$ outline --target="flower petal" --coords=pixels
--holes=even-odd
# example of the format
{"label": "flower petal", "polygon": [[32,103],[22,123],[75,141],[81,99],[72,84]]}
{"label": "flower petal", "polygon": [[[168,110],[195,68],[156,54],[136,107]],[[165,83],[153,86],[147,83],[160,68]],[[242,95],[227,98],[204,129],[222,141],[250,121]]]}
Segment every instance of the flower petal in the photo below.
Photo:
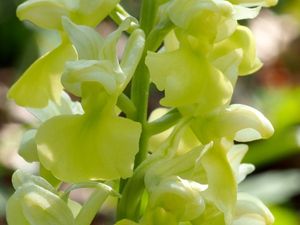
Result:
{"label": "flower petal", "polygon": [[61,94],[63,88],[61,84],[60,80],[64,65],[67,60],[73,60],[77,58],[76,54],[73,48],[69,43],[63,43],[52,51],[48,53],[40,58],[33,64],[25,72],[22,76],[11,88],[8,94],[8,98],[15,100],[18,105],[36,108],[41,108],[47,106],[50,99],[59,103]]}
{"label": "flower petal", "polygon": [[238,4],[250,7],[257,6],[261,6],[268,7],[273,6],[277,4],[278,0],[229,0],[230,2],[234,4]]}
{"label": "flower petal", "polygon": [[[38,151],[41,163],[55,175],[62,180],[73,182],[77,182],[100,179],[113,179],[130,177],[132,173],[134,157],[138,150],[138,140],[140,132],[140,125],[127,119],[121,118],[115,118],[103,117],[99,119],[91,118],[87,116],[59,116],[48,121],[40,127],[36,139],[38,146]],[[63,160],[63,164],[59,163]]]}
{"label": "flower petal", "polygon": [[46,225],[50,224],[65,225],[70,225],[74,224],[74,219],[72,214],[66,203],[55,194],[48,190],[33,183],[25,183],[17,189],[15,193],[9,198],[7,205],[7,220],[9,224],[18,225]]}
{"label": "flower petal", "polygon": [[82,96],[82,83],[87,82],[95,82],[100,83],[108,94],[112,94],[117,91],[117,86],[116,77],[119,76],[117,71],[115,71],[111,62],[106,60],[107,61],[85,60],[77,60],[79,61],[74,61],[66,63],[65,70],[62,76],[62,82],[64,86],[68,91],[77,96]]}
{"label": "flower petal", "polygon": [[62,23],[64,28],[76,49],[78,54],[78,58],[80,59],[93,60],[99,59],[101,48],[102,50],[104,40],[103,39],[96,30],[90,27],[86,26],[82,26],[72,23],[70,19],[66,17],[62,17]]}
{"label": "flower petal", "polygon": [[230,224],[232,220],[232,216],[236,202],[237,184],[229,161],[227,157],[227,148],[225,144],[220,141],[213,144],[212,148],[208,149],[202,157],[201,160],[203,167],[206,172],[208,183],[208,189],[204,192],[206,192],[205,197],[216,205],[219,210],[224,213],[225,217],[226,224]]}
{"label": "flower petal", "polygon": [[243,26],[238,26],[235,32],[227,39],[223,41],[216,44],[213,49],[211,56],[212,59],[216,59],[223,56],[236,49],[242,49],[243,53],[243,57],[241,63],[239,67],[239,75],[245,75],[250,74],[256,71],[261,68],[262,64],[257,57],[256,52],[256,46],[254,37],[251,31],[247,27]]}
{"label": "flower petal", "polygon": [[56,193],[56,191],[49,182],[42,178],[38,176],[32,175],[28,173],[21,170],[17,170],[13,175],[12,178],[12,182],[15,189],[16,190],[22,187],[23,185],[31,183],[39,186],[54,193]]}
{"label": "flower petal", "polygon": [[31,130],[27,130],[23,135],[18,152],[20,156],[22,156],[27,162],[31,162],[38,161],[38,158],[36,144],[34,138],[36,134],[37,130],[35,129],[29,129]]}
{"label": "flower petal", "polygon": [[63,2],[64,1],[38,0],[28,0],[18,6],[17,11],[17,15],[20,20],[28,20],[39,26],[43,28],[50,29],[61,30],[62,28],[61,21],[61,17],[64,16],[69,16],[70,14],[69,10],[68,10]]}
{"label": "flower petal", "polygon": [[92,0],[88,1],[82,0],[77,1],[63,0],[28,0],[22,4],[18,7],[17,12],[18,17],[22,20],[29,20],[35,24],[43,28],[49,29],[62,30],[61,18],[64,16],[69,17],[73,21],[79,24],[82,24],[90,26],[95,26],[107,16],[115,7],[120,0]]}
{"label": "flower petal", "polygon": [[75,22],[79,24],[82,24],[90,26],[95,26],[107,16],[116,6],[119,2],[121,0],[88,0],[90,1],[83,0],[79,0],[76,10],[72,15],[71,19]]}
{"label": "flower petal", "polygon": [[203,212],[205,208],[205,203],[203,198],[202,193],[207,187],[207,185],[202,185],[196,182],[188,180],[185,180],[175,176],[171,176],[161,181],[161,182],[150,194],[149,200],[150,207],[154,208],[157,207],[161,207],[167,211],[175,216],[180,221],[187,221],[192,220],[200,216]]}
{"label": "flower petal", "polygon": [[[170,2],[169,12],[169,16],[172,22],[177,26],[186,31],[190,34],[196,37],[207,38],[209,42],[220,41],[226,38],[231,35],[234,31],[237,23],[233,15],[233,8],[231,4],[226,1],[202,0],[190,0],[186,1],[177,0]],[[208,26],[211,29],[207,29]]]}
{"label": "flower petal", "polygon": [[35,185],[26,185],[16,192],[20,192],[21,196],[20,200],[25,217],[26,217],[31,225],[46,225],[50,224],[65,225],[70,225],[74,224],[74,220],[73,215],[71,211],[68,207],[66,203],[56,195],[51,192],[40,187]]}
{"label": "flower petal", "polygon": [[218,138],[225,137],[231,140],[235,140],[241,142],[246,142],[255,140],[263,138],[269,138],[274,133],[274,129],[272,125],[268,119],[264,117],[262,113],[255,109],[251,107],[245,105],[237,104],[233,104],[223,111],[220,111],[218,114],[203,118],[196,119],[192,125],[193,130],[199,139],[204,143],[206,143],[213,139]]}
{"label": "flower petal", "polygon": [[22,207],[20,203],[20,199],[21,195],[20,193],[14,193],[8,200],[6,207],[6,217],[8,224],[13,225],[32,225],[27,219],[24,214],[23,211]]}
{"label": "flower petal", "polygon": [[248,150],[248,146],[244,144],[236,144],[238,145],[233,145],[229,152],[228,151],[227,157],[234,172],[237,183],[239,183],[244,180],[247,175],[254,171],[255,167],[251,164],[241,164],[242,160],[246,154]]}
{"label": "flower petal", "polygon": [[249,195],[245,193],[239,193],[237,198],[237,202],[235,214],[235,219],[233,223],[233,225],[242,225],[246,224],[246,225],[250,224],[259,225],[270,225],[274,223],[274,218],[272,214],[268,208],[257,198],[253,196]]}
{"label": "flower petal", "polygon": [[[172,52],[160,53],[154,53],[148,52],[146,63],[150,71],[150,75],[153,81],[157,86],[159,90],[165,90],[165,96],[161,101],[161,105],[176,107],[188,105],[196,103],[200,105],[201,110],[205,112],[228,101],[231,96],[232,90],[232,86],[229,80],[219,71],[212,66],[210,64],[205,57],[192,51],[187,48],[183,47],[178,50]],[[204,98],[203,96],[208,96],[208,98]],[[211,92],[212,88],[215,92]]]}
{"label": "flower petal", "polygon": [[234,7],[234,11],[235,17],[237,20],[249,19],[253,19],[258,16],[259,13],[261,9],[261,7],[253,7],[249,8],[244,6],[239,5],[235,5]]}
{"label": "flower petal", "polygon": [[[66,115],[54,117],[41,125],[36,136],[36,141],[38,148],[38,152],[41,163],[57,177],[64,181],[77,182],[81,182],[89,180],[126,178],[132,176],[134,157],[138,150],[139,137],[141,132],[141,128],[140,124],[125,118],[115,116],[114,108],[116,100],[106,96],[102,96],[102,92],[97,93],[96,85],[89,84],[85,84],[83,99],[84,115]],[[97,103],[95,105],[95,98]]]}
{"label": "flower petal", "polygon": [[43,108],[27,108],[27,110],[41,122],[43,122],[55,116],[61,115],[64,114],[83,114],[83,110],[81,105],[80,103],[76,101],[72,101],[70,97],[67,93],[63,91],[61,94],[60,102],[58,103],[54,102],[50,100],[48,106]]}

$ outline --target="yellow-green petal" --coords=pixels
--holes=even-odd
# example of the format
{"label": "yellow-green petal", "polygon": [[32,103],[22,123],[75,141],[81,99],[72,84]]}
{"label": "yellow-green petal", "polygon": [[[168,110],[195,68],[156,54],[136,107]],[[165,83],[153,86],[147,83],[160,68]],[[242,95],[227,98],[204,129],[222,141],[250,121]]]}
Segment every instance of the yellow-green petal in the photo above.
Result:
{"label": "yellow-green petal", "polygon": [[6,217],[8,224],[9,225],[31,225],[27,219],[24,215],[22,207],[20,203],[21,197],[22,196],[21,193],[14,193],[8,200],[6,207]]}
{"label": "yellow-green petal", "polygon": [[265,139],[270,137],[274,132],[274,128],[270,122],[262,113],[255,109],[251,107],[245,105],[237,104],[233,104],[228,107],[224,110],[215,115],[204,118],[197,118],[194,122],[192,126],[194,131],[197,135],[200,140],[204,142],[208,142],[213,139],[225,137],[231,140],[235,140],[241,142],[246,142],[261,139]]}
{"label": "yellow-green petal", "polygon": [[153,190],[150,194],[149,201],[150,207],[154,208],[156,207],[160,207],[164,209],[168,212],[172,214],[180,221],[187,221],[192,220],[198,217],[202,214],[205,209],[205,203],[203,198],[202,193],[207,187],[207,185],[202,185],[196,182],[189,180],[185,180],[175,176],[171,176],[161,181],[159,185],[153,189]]}
{"label": "yellow-green petal", "polygon": [[18,188],[14,194],[10,198],[7,205],[7,219],[9,225],[46,225],[50,224],[63,225],[70,225],[74,224],[74,219],[72,213],[65,202],[61,199],[55,194],[50,191],[32,183],[26,183]]}
{"label": "yellow-green petal", "polygon": [[40,162],[57,177],[62,180],[72,182],[81,182],[89,180],[106,180],[130,177],[132,175],[134,158],[138,150],[138,146],[141,129],[140,124],[131,120],[117,116],[114,110],[117,98],[113,96],[104,95],[105,91],[99,91],[100,83],[84,83],[82,99],[85,114],[81,115],[65,115],[54,117],[42,124],[38,130],[36,140]]}
{"label": "yellow-green petal", "polygon": [[[209,63],[205,57],[200,54],[197,54],[190,49],[183,47],[175,51],[163,53],[156,53],[148,52],[146,59],[146,64],[149,68],[152,81],[156,84],[159,90],[165,90],[165,97],[161,100],[161,104],[165,106],[178,107],[196,103],[200,105],[201,110],[205,112],[228,101],[232,93],[232,86],[230,82],[220,71],[216,69]],[[211,90],[215,90],[212,94]]]}
{"label": "yellow-green petal", "polygon": [[141,129],[139,124],[124,118],[120,118],[107,115],[101,116],[100,114],[98,118],[91,118],[87,115],[79,116],[61,116],[51,119],[45,123],[39,128],[36,139],[40,161],[48,169],[61,180],[72,182],[80,182],[89,180],[126,178],[132,175],[134,157],[138,150],[138,142]]}
{"label": "yellow-green petal", "polygon": [[65,225],[74,225],[74,220],[73,215],[71,211],[68,207],[66,203],[56,195],[49,191],[37,186],[33,185],[23,186],[19,191],[22,192],[22,198],[20,199],[23,211],[26,218],[27,218],[31,225],[46,225],[50,224]]}
{"label": "yellow-green petal", "polygon": [[100,58],[100,52],[103,46],[104,39],[103,41],[103,39],[96,30],[90,27],[86,26],[82,26],[72,23],[70,19],[66,17],[63,17],[62,22],[64,29],[67,33],[69,37],[76,49],[78,54],[78,58],[81,59],[91,60],[95,60]]}
{"label": "yellow-green petal", "polygon": [[57,103],[53,101],[49,101],[49,103],[47,107],[41,108],[27,108],[27,110],[41,122],[43,122],[55,116],[61,115],[64,114],[83,114],[83,110],[81,104],[77,101],[72,101],[70,97],[67,93],[63,91],[61,94],[60,102],[58,103]]}
{"label": "yellow-green petal", "polygon": [[233,87],[234,87],[238,78],[239,72],[239,68],[241,61],[243,57],[243,53],[241,49],[237,49],[227,54],[216,59],[212,62],[213,65],[221,71],[222,71],[225,76],[229,79]]}
{"label": "yellow-green petal", "polygon": [[74,61],[66,63],[65,70],[62,76],[62,82],[64,86],[68,91],[77,96],[82,96],[82,83],[87,82],[96,82],[102,85],[105,90],[108,94],[114,94],[117,90],[117,84],[116,77],[119,76],[120,71],[115,71],[111,62],[106,60],[101,61],[91,60],[77,60],[79,61]]}
{"label": "yellow-green petal", "polygon": [[237,203],[235,213],[235,218],[233,222],[233,225],[272,225],[274,222],[274,218],[272,214],[268,208],[257,198],[248,194],[244,193],[239,193],[237,197]]}
{"label": "yellow-green petal", "polygon": [[270,7],[276,5],[278,2],[278,0],[229,0],[230,2],[234,4],[238,4],[251,7],[255,6],[259,6]]}
{"label": "yellow-green petal", "polygon": [[162,208],[158,207],[154,209],[146,211],[146,212],[143,216],[139,224],[142,225],[178,225],[178,222],[175,216],[171,213],[166,210],[165,210]]}
{"label": "yellow-green petal", "polygon": [[176,0],[171,2],[169,7],[168,14],[172,22],[177,26],[186,31],[190,34],[198,38],[207,39],[211,43],[216,41],[220,41],[226,38],[231,35],[234,31],[237,23],[233,15],[233,7],[229,2],[225,1],[203,0],[190,0],[186,1]]}
{"label": "yellow-green petal", "polygon": [[211,59],[215,60],[216,59],[223,56],[236,49],[242,49],[243,55],[241,62],[239,66],[239,75],[247,75],[252,73],[260,69],[262,65],[261,61],[257,58],[256,49],[256,45],[254,37],[251,31],[248,27],[242,26],[238,26],[235,32],[227,39],[223,41],[216,44],[215,45],[211,54]]}
{"label": "yellow-green petal", "polygon": [[228,151],[227,157],[230,162],[231,167],[234,172],[237,183],[239,183],[243,181],[246,177],[249,174],[254,171],[255,168],[254,165],[250,164],[244,164],[246,163],[241,164],[242,161],[248,150],[248,146],[244,144],[236,144],[238,145],[233,145],[229,152]]}
{"label": "yellow-green petal", "polygon": [[64,27],[68,34],[78,53],[80,60],[67,63],[65,71],[62,77],[62,81],[66,89],[76,95],[81,97],[81,87],[83,82],[99,82],[109,94],[117,91],[119,95],[123,91],[132,77],[143,52],[145,39],[143,30],[135,29],[128,39],[120,64],[117,54],[117,44],[121,36],[122,32],[129,29],[133,19],[129,18],[122,22],[122,23],[117,30],[113,32],[104,39],[93,29],[89,27],[77,25],[73,23],[64,17],[63,21]]}
{"label": "yellow-green petal", "polygon": [[209,201],[213,202],[220,211],[224,213],[225,217],[226,225],[231,223],[237,196],[237,185],[234,174],[230,165],[230,163],[227,157],[227,144],[222,141],[217,141],[213,144],[212,148],[208,149],[201,159],[201,162],[206,173],[208,182],[208,189],[204,192],[206,192],[205,196]]}
{"label": "yellow-green petal", "polygon": [[50,0],[28,0],[18,6],[17,11],[17,15],[20,20],[28,20],[37,25],[43,28],[50,29],[61,30],[62,28],[61,21],[61,17],[64,16],[69,16],[70,13],[63,2],[64,1]]}
{"label": "yellow-green petal", "polygon": [[95,26],[105,18],[116,6],[119,0],[88,0],[90,1],[82,0],[75,1],[63,0],[28,0],[22,4],[18,7],[17,12],[18,17],[22,20],[28,20],[37,25],[43,28],[49,29],[62,30],[61,18],[64,16],[68,17],[76,23],[91,26]]}
{"label": "yellow-green petal", "polygon": [[75,22],[79,24],[82,24],[90,26],[95,26],[107,16],[116,6],[119,2],[121,0],[78,0],[77,7],[75,8],[77,9],[72,12],[71,19]]}
{"label": "yellow-green petal", "polygon": [[16,170],[18,171],[15,171],[12,177],[12,181],[14,189],[16,190],[27,184],[34,184],[45,189],[50,191],[54,193],[56,193],[56,191],[49,182],[44,179],[44,178],[30,174],[21,170]]}
{"label": "yellow-green petal", "polygon": [[37,149],[36,146],[34,138],[36,134],[36,129],[31,129],[27,131],[23,134],[23,135],[18,152],[20,156],[22,156],[27,162],[31,162],[38,161]]}
{"label": "yellow-green petal", "polygon": [[63,71],[65,62],[69,60],[73,60],[77,58],[76,53],[71,45],[67,43],[63,43],[57,47],[57,48],[43,56],[36,61],[29,67],[21,77],[11,88],[8,93],[8,97],[16,102],[18,105],[23,106],[38,108],[46,107],[51,99],[56,102],[59,102],[61,94],[63,88],[60,80],[62,72]]}

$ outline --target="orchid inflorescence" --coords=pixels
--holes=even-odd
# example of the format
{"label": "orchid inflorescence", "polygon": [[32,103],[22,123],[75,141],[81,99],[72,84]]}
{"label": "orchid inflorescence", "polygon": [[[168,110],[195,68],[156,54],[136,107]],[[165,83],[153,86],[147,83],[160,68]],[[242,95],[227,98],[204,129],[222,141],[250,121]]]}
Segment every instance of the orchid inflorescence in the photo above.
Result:
{"label": "orchid inflorescence", "polygon": [[[240,25],[237,21],[256,17],[262,7],[274,6],[277,0],[143,0],[139,20],[133,17],[120,5],[118,0],[29,0],[18,6],[17,15],[21,20],[27,20],[44,29],[53,30],[60,34],[60,42],[58,46],[35,61],[11,88],[8,97],[27,109],[40,121],[39,126],[24,133],[19,153],[27,162],[40,162],[39,175],[33,175],[21,170],[15,171],[12,180],[15,191],[7,203],[7,219],[9,225],[89,225],[109,195],[118,199],[115,225],[270,225],[275,221],[267,207],[256,197],[238,191],[238,185],[255,167],[251,164],[241,163],[248,149],[246,142],[270,137],[274,131],[272,125],[257,109],[241,104],[230,104],[237,78],[257,71],[262,65],[256,54],[255,40],[248,27]],[[161,108],[155,109],[148,118],[147,111],[149,88],[151,81],[164,95],[160,102]],[[105,38],[94,29],[108,16],[119,26]],[[78,188],[91,188],[93,192],[83,205],[69,198],[69,193]],[[122,56],[118,58],[117,45],[123,34],[129,36]],[[69,185],[67,189],[60,188],[62,183]],[[73,101],[70,96],[75,96],[81,101]]]}

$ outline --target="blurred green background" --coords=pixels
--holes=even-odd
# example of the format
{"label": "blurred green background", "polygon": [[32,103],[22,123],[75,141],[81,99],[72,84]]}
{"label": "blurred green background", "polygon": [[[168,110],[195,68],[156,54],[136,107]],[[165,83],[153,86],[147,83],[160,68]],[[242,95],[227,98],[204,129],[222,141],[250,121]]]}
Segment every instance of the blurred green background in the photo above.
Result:
{"label": "blurred green background", "polygon": [[[264,63],[264,67],[254,75],[240,78],[232,101],[253,106],[262,111],[273,124],[276,131],[272,139],[250,143],[250,148],[245,161],[255,164],[256,170],[247,180],[240,185],[240,190],[249,192],[261,198],[271,209],[276,218],[275,225],[300,225],[300,0],[279,0],[279,4],[270,10],[264,9],[259,17],[251,21],[241,21],[250,26],[257,40],[258,54]],[[34,60],[57,43],[58,39],[57,34],[40,30],[32,24],[20,22],[15,15],[16,6],[23,1],[19,0],[0,0],[0,225],[5,225],[5,203],[12,190],[10,179],[13,171],[17,168],[22,168],[35,171],[36,165],[27,163],[17,156],[18,146],[23,133],[27,128],[34,125],[34,119],[25,111],[6,99],[7,90]],[[123,5],[132,15],[137,15],[140,1],[136,0],[121,1]],[[108,215],[99,215],[92,224],[112,224],[112,216]],[[150,109],[155,108],[160,95],[153,86]],[[102,32],[109,32],[113,27],[111,20],[106,20],[101,25]]]}

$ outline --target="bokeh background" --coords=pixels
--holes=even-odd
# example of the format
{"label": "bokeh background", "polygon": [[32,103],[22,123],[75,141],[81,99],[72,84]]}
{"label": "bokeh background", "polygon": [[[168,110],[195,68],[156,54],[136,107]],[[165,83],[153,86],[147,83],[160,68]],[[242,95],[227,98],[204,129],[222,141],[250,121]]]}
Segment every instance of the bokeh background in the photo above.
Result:
{"label": "bokeh background", "polygon": [[[245,162],[252,162],[256,167],[256,171],[244,182],[240,186],[240,190],[249,192],[261,198],[271,209],[276,218],[275,225],[300,225],[300,0],[279,0],[279,4],[271,9],[264,9],[258,18],[250,21],[241,21],[251,27],[257,40],[258,54],[264,63],[264,67],[254,75],[240,78],[237,85],[233,101],[253,106],[263,112],[272,122],[276,131],[273,137],[268,140],[252,142]],[[13,192],[10,179],[14,169],[23,168],[30,171],[36,171],[37,165],[27,163],[20,158],[17,153],[21,137],[25,130],[35,125],[35,119],[25,110],[18,107],[12,102],[7,100],[6,95],[8,89],[34,60],[57,44],[59,39],[57,34],[42,30],[29,23],[22,23],[15,16],[16,7],[23,1],[20,0],[0,0],[0,225],[5,225],[5,204],[9,195]],[[114,202],[108,202],[103,214],[99,215],[92,224],[112,224],[113,213],[110,207]],[[140,1],[136,0],[121,1],[123,5],[133,16],[138,14]],[[104,35],[116,28],[110,20],[105,20],[99,27],[99,31]],[[152,86],[151,93],[150,109],[156,108],[161,94]],[[74,197],[80,200],[84,199],[86,193],[79,193]]]}

